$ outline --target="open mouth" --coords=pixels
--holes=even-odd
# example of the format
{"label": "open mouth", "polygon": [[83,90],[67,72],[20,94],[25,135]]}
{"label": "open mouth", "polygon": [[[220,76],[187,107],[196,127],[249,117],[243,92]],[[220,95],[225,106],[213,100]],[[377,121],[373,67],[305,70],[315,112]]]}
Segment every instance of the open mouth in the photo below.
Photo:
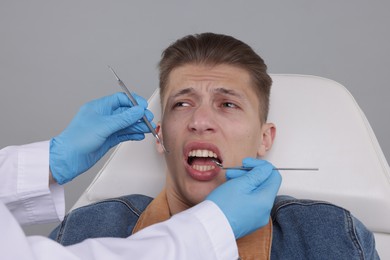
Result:
{"label": "open mouth", "polygon": [[215,160],[221,163],[223,162],[221,160],[216,153],[210,150],[204,149],[195,149],[197,150],[192,150],[188,153],[187,162],[193,169],[198,171],[203,172],[209,171],[215,169],[216,167],[215,163],[213,161]]}

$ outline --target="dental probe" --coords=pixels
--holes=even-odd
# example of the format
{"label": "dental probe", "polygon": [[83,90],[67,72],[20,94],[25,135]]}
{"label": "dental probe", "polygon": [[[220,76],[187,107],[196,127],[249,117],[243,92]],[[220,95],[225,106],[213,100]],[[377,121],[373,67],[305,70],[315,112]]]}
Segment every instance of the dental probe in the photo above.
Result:
{"label": "dental probe", "polygon": [[[230,167],[223,167],[223,165],[219,162],[215,160],[212,160],[215,164],[216,165],[220,168],[226,170],[244,170],[249,171],[253,169],[255,167],[246,167],[242,166]],[[320,169],[316,168],[273,168],[273,170],[291,171],[317,171]]]}
{"label": "dental probe", "polygon": [[[117,80],[117,81],[119,85],[123,90],[128,97],[134,105],[138,105],[138,103],[133,96],[126,86],[122,81],[111,67],[107,65],[108,67],[112,72]],[[143,120],[153,135],[158,141],[161,145],[163,149],[166,153],[169,153],[168,149],[167,151],[163,143],[160,139],[158,135],[155,130],[146,117],[147,116],[143,116]]]}

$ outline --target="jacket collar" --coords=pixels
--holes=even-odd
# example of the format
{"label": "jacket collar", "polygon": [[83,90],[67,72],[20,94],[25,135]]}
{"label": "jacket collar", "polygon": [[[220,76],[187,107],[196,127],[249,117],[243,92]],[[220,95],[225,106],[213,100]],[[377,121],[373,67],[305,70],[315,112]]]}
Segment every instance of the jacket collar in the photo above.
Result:
{"label": "jacket collar", "polygon": [[[271,218],[267,225],[246,236],[241,238],[237,240],[237,244],[240,257],[240,259],[244,260],[251,259],[270,259],[271,250],[272,242],[272,223]],[[141,215],[138,220],[133,230],[133,234],[144,228],[154,224],[168,220],[171,216],[165,190],[163,190],[147,207]]]}

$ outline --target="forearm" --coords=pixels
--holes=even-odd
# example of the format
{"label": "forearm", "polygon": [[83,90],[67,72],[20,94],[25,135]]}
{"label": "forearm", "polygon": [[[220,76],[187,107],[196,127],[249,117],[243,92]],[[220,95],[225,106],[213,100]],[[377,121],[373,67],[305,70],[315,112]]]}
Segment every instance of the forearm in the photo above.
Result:
{"label": "forearm", "polygon": [[175,215],[170,220],[150,226],[140,231],[124,240],[117,238],[110,238],[88,239],[79,244],[69,246],[68,249],[79,256],[83,259],[94,259],[95,257],[104,255],[108,259],[115,257],[119,259],[124,259],[129,256],[133,259],[184,259],[188,260],[203,259],[217,260],[228,259],[238,259],[238,251],[235,238],[232,230],[225,216],[219,208],[212,201],[207,201],[201,203],[190,209]]}
{"label": "forearm", "polygon": [[49,186],[49,142],[40,142],[21,146],[11,146],[0,150],[0,199],[13,214],[20,224],[35,223],[39,223],[61,219],[64,214],[64,201],[63,188],[55,184]]}
{"label": "forearm", "polygon": [[10,213],[0,202],[0,216],[2,216],[0,239],[2,247],[2,257],[9,259],[98,259],[180,259],[193,260],[198,259],[221,260],[226,259],[233,260],[238,258],[238,252],[233,233],[223,214],[216,205],[211,202],[202,203],[192,209],[178,214],[166,222],[153,225],[126,239],[122,238],[104,238],[88,239],[72,246],[65,247],[47,238],[38,236],[26,237]]}

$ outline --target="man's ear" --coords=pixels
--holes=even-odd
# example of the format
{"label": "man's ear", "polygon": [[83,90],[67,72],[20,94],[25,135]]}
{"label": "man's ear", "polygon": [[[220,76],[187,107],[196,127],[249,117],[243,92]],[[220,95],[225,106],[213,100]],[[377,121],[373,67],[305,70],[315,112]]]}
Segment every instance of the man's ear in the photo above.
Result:
{"label": "man's ear", "polygon": [[[163,138],[161,128],[161,123],[160,120],[157,124],[156,129],[155,129],[157,134],[158,134],[162,142],[163,142]],[[164,151],[159,141],[156,138],[156,149],[160,154],[164,154]]]}
{"label": "man's ear", "polygon": [[266,155],[267,153],[272,147],[276,133],[276,128],[274,124],[272,123],[264,123],[262,127],[262,134],[261,138],[262,138],[259,149],[258,150],[257,156],[260,157],[262,157]]}

